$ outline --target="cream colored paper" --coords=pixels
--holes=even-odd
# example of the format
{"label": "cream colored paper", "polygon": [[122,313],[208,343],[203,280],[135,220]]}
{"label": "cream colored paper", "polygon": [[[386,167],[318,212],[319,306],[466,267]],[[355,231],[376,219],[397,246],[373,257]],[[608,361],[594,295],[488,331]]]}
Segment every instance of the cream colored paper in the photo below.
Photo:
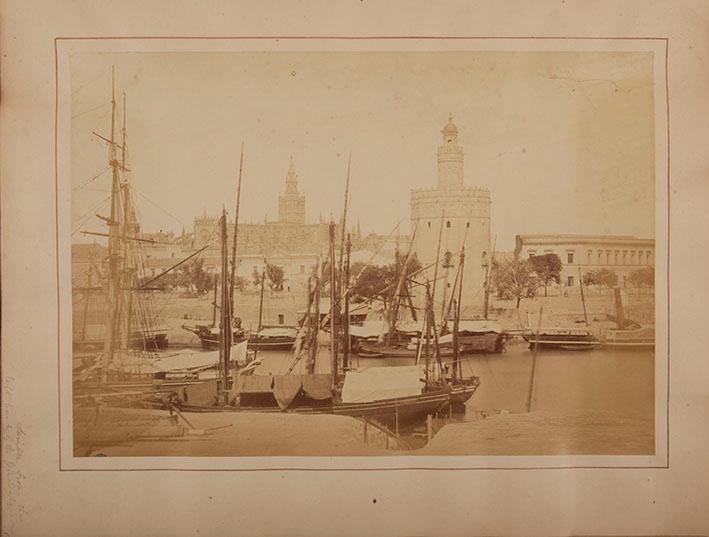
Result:
{"label": "cream colored paper", "polygon": [[[173,5],[169,24],[157,7],[84,7],[22,6],[17,3],[4,8],[2,134],[3,344],[3,531],[10,535],[134,535],[228,534],[238,531],[253,534],[440,534],[701,533],[707,531],[706,445],[707,404],[702,319],[701,236],[707,225],[700,202],[706,190],[705,124],[707,7],[700,4],[627,4],[621,13],[595,3],[581,7],[562,4],[448,4],[435,9],[425,4],[331,7],[306,3],[269,8],[222,3],[220,15]],[[68,234],[71,189],[63,174],[70,162],[65,144],[69,115],[66,79],[72,53],[193,52],[265,51],[368,51],[643,52],[653,55],[655,158],[655,233],[657,278],[670,284],[656,289],[657,343],[655,378],[655,454],[648,456],[461,457],[275,458],[74,458],[71,451],[70,372],[61,356],[69,356],[71,325],[57,305],[70,303]],[[197,30],[190,23],[199,15],[209,23]],[[101,36],[137,39],[75,39]]]}

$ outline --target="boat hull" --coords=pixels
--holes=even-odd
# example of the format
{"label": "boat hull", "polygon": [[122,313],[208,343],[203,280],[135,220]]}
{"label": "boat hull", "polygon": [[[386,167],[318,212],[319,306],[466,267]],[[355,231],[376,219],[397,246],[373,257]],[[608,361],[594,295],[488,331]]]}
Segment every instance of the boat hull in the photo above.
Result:
{"label": "boat hull", "polygon": [[282,410],[273,406],[264,407],[254,406],[208,406],[181,404],[179,409],[183,412],[264,412],[268,413],[281,412],[299,414],[324,414],[341,415],[364,419],[370,419],[388,425],[397,425],[401,426],[424,419],[428,415],[435,414],[445,410],[458,409],[470,399],[479,385],[479,380],[476,376],[461,383],[450,385],[416,395],[369,402],[339,403],[328,403],[320,405],[304,405]]}
{"label": "boat hull", "polygon": [[529,344],[530,351],[538,344],[540,348],[547,349],[576,350],[589,350],[600,347],[601,343],[596,337],[591,334],[578,334],[558,332],[549,333],[541,332],[539,334],[525,333],[521,335]]}

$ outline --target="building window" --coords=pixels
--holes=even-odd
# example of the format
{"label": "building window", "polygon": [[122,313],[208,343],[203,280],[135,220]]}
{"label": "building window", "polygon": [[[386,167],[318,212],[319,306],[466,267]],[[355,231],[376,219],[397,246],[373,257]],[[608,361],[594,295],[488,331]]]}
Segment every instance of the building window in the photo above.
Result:
{"label": "building window", "polygon": [[644,252],[642,251],[641,250],[638,254],[638,264],[642,265],[644,261]]}
{"label": "building window", "polygon": [[279,325],[283,325],[284,323],[284,314],[278,314],[278,323]]}
{"label": "building window", "polygon": [[588,258],[588,263],[589,265],[592,264],[592,250],[588,250],[587,254]]}
{"label": "building window", "polygon": [[646,254],[646,264],[650,265],[653,264],[652,253],[653,252],[649,251]]}
{"label": "building window", "polygon": [[531,258],[535,256],[535,251],[530,251],[528,252],[529,258]]}
{"label": "building window", "polygon": [[574,285],[574,277],[572,276],[568,276],[567,279],[567,286],[569,287],[573,287]]}
{"label": "building window", "polygon": [[619,251],[615,251],[614,254],[614,264],[619,264]]}
{"label": "building window", "polygon": [[632,266],[633,265],[637,262],[636,261],[635,257],[636,253],[635,251],[631,251],[630,254],[630,258]]}
{"label": "building window", "polygon": [[470,222],[467,222],[466,224],[466,228],[469,228],[470,226]]}
{"label": "building window", "polygon": [[431,222],[429,220],[428,225],[429,230],[431,226]]}
{"label": "building window", "polygon": [[627,263],[627,251],[623,251],[622,256],[622,261],[623,265],[626,265]]}
{"label": "building window", "polygon": [[451,228],[451,222],[449,221],[447,221],[446,226],[447,228]]}
{"label": "building window", "polygon": [[487,253],[488,252],[484,251],[482,253],[482,258],[481,262],[483,267],[486,267],[487,265]]}
{"label": "building window", "polygon": [[606,264],[610,265],[611,264],[611,260],[610,251],[606,251]]}
{"label": "building window", "polygon": [[300,265],[299,270],[301,274],[304,274],[305,272],[305,265]]}
{"label": "building window", "polygon": [[567,252],[567,263],[569,264],[573,264],[574,260],[574,253],[572,252]]}

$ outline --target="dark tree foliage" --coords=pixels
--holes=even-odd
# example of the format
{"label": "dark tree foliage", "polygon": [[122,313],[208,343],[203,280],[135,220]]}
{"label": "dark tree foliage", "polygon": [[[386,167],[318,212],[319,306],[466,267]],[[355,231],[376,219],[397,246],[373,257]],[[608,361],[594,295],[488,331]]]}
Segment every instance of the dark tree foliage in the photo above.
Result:
{"label": "dark tree foliage", "polygon": [[204,268],[204,259],[197,257],[178,267],[177,280],[178,285],[193,289],[198,294],[203,294],[210,290],[213,286],[212,279],[209,274]]}
{"label": "dark tree foliage", "polygon": [[[350,296],[353,300],[360,299],[372,299],[377,298],[383,300],[386,304],[390,303],[395,293],[399,278],[397,270],[397,264],[393,263],[383,266],[368,265],[364,263],[353,263],[350,268],[350,281],[351,289]],[[406,268],[406,277],[410,278],[422,268],[414,254]],[[323,275],[323,283],[329,287],[329,268],[325,265]],[[404,266],[403,259],[400,265]]]}
{"label": "dark tree foliage", "polygon": [[534,297],[539,281],[530,268],[528,261],[521,261],[516,259],[513,259],[493,264],[493,279],[498,297],[504,299],[515,299],[517,309],[522,299]]}
{"label": "dark tree foliage", "polygon": [[616,273],[606,268],[595,271],[590,271],[583,276],[583,281],[584,285],[593,285],[604,286],[610,288],[618,286],[618,277]]}
{"label": "dark tree foliage", "polygon": [[562,266],[561,260],[557,254],[550,253],[548,254],[540,255],[529,258],[528,263],[530,270],[534,272],[541,283],[544,287],[545,297],[547,296],[547,287],[550,282],[560,283],[560,274]]}
{"label": "dark tree foliage", "polygon": [[655,271],[653,266],[649,266],[637,270],[630,274],[629,281],[633,286],[638,287],[654,287],[655,283]]}
{"label": "dark tree foliage", "polygon": [[271,291],[283,291],[285,279],[285,273],[284,269],[280,266],[268,263],[266,265],[266,277]]}

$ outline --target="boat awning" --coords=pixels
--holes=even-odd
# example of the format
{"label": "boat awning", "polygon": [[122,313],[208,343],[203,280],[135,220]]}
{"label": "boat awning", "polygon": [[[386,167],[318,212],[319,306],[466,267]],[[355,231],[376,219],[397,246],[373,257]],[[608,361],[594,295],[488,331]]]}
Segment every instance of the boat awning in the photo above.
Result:
{"label": "boat awning", "polygon": [[371,402],[394,398],[418,395],[423,391],[425,374],[423,364],[413,366],[385,367],[375,367],[359,371],[348,371],[345,376],[341,397],[343,403],[360,403]]}
{"label": "boat awning", "polygon": [[332,379],[330,374],[316,374],[258,375],[250,375],[237,377],[235,390],[237,394],[257,394],[272,393],[281,410],[287,408],[302,389],[305,395],[316,400],[324,400],[332,398]]}

